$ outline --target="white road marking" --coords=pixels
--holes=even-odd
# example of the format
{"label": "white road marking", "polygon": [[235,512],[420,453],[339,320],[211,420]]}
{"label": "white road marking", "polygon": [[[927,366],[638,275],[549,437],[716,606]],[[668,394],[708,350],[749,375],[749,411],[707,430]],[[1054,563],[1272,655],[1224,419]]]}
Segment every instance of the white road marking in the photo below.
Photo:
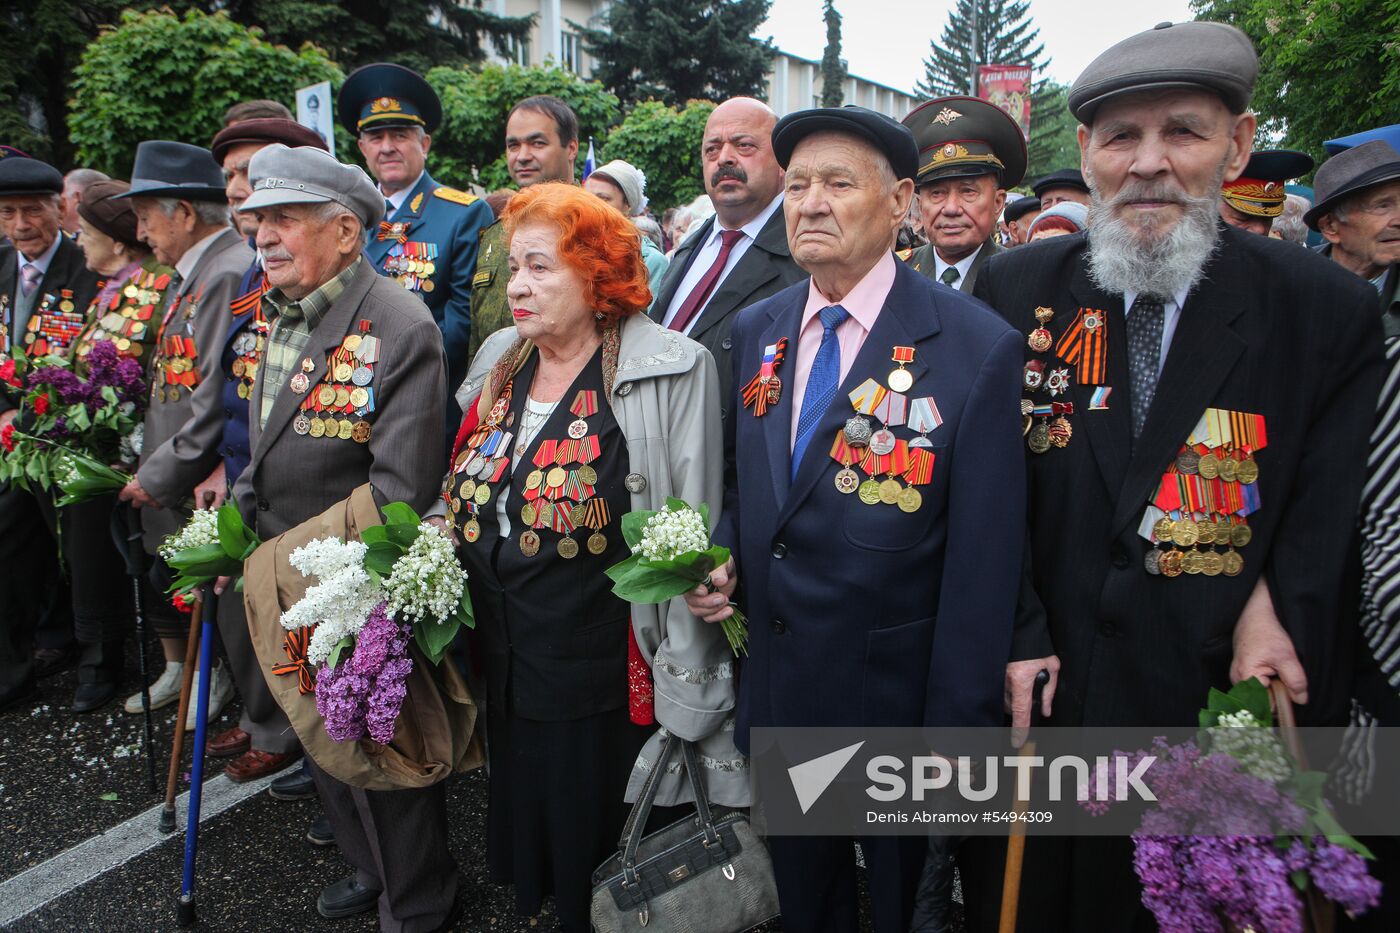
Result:
{"label": "white road marking", "polygon": [[[176,800],[177,830],[167,835],[157,829],[162,802],[126,821],[0,883],[0,929],[22,918],[69,892],[79,888],[109,871],[163,844],[175,841],[183,848],[188,815],[188,791]],[[265,789],[277,775],[242,784],[233,783],[223,773],[205,782],[201,798],[200,821],[202,825]]]}

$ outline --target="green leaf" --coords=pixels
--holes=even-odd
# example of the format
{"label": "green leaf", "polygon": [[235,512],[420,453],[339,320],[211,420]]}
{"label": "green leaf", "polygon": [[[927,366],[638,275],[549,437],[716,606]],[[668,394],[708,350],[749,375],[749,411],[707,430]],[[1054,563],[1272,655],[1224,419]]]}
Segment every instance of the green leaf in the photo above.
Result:
{"label": "green leaf", "polygon": [[386,576],[392,572],[393,565],[402,555],[402,551],[396,544],[386,541],[381,541],[368,545],[364,562],[364,567],[369,571]]}
{"label": "green leaf", "polygon": [[250,542],[248,530],[241,517],[239,510],[235,505],[226,503],[218,509],[216,521],[220,544],[224,553],[233,560],[240,560],[247,551]]}
{"label": "green leaf", "polygon": [[605,570],[605,574],[615,582],[626,577],[636,570],[640,565],[642,558],[640,554],[634,554],[618,563],[613,565]]}
{"label": "green leaf", "polygon": [[327,667],[334,668],[339,664],[340,658],[343,652],[348,651],[353,652],[355,642],[352,636],[346,636],[332,647],[328,655],[326,663]]}
{"label": "green leaf", "polygon": [[654,510],[636,510],[627,513],[622,517],[621,526],[623,537],[629,548],[634,548],[641,542],[647,522],[658,512]]}
{"label": "green leaf", "polygon": [[421,533],[417,524],[401,523],[395,523],[384,526],[389,542],[398,546],[405,551],[411,546]]}
{"label": "green leaf", "polygon": [[407,504],[401,501],[387,503],[381,510],[385,525],[406,524],[416,527],[421,521],[421,517]]}
{"label": "green leaf", "polygon": [[455,617],[459,624],[471,629],[475,629],[474,607],[470,595],[469,589],[464,586]]}
{"label": "green leaf", "polygon": [[100,800],[108,802],[113,802],[119,800],[119,795],[115,792],[107,792],[100,795]]}
{"label": "green leaf", "polygon": [[217,576],[225,572],[235,573],[241,570],[241,562],[228,556],[220,544],[211,543],[193,548],[187,548],[177,552],[167,560],[167,564],[177,571],[197,573],[207,572]]}
{"label": "green leaf", "polygon": [[382,525],[376,525],[365,528],[360,531],[360,540],[367,545],[388,541],[388,530]]}
{"label": "green leaf", "polygon": [[424,621],[414,622],[415,637],[428,659],[434,664],[439,664],[460,628],[460,623],[454,618],[444,622]]}
{"label": "green leaf", "polygon": [[666,504],[668,510],[674,512],[690,510],[692,509],[685,501],[675,497],[667,497]]}
{"label": "green leaf", "polygon": [[1273,724],[1273,716],[1268,690],[1256,676],[1234,684],[1229,692],[1229,696],[1260,723],[1267,726]]}
{"label": "green leaf", "polygon": [[1306,891],[1309,885],[1310,877],[1306,870],[1298,870],[1290,873],[1290,880],[1298,891]]}
{"label": "green leaf", "polygon": [[633,571],[620,578],[614,578],[613,593],[620,598],[632,603],[647,604],[659,603],[681,595],[693,588],[696,584],[694,580],[671,571],[654,569],[639,564]]}

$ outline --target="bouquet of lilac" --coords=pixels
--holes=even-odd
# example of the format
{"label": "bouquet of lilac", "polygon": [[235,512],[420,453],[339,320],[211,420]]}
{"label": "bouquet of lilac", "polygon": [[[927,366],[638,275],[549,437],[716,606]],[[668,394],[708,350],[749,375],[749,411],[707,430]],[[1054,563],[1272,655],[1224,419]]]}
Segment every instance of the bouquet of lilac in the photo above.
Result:
{"label": "bouquet of lilac", "polygon": [[[1134,867],[1143,887],[1143,904],[1152,912],[1163,933],[1225,933],[1230,928],[1268,933],[1304,933],[1309,900],[1320,894],[1354,916],[1379,904],[1380,885],[1365,866],[1372,854],[1340,826],[1322,796],[1325,774],[1301,770],[1272,730],[1273,718],[1266,688],[1253,677],[1224,693],[1212,689],[1208,708],[1200,713],[1201,732],[1196,741],[1172,745],[1159,738],[1151,749],[1130,755],[1130,768],[1149,755],[1157,759],[1143,777],[1157,799],[1134,833]],[[1083,805],[1096,813],[1112,805],[1091,799]]]}
{"label": "bouquet of lilac", "polygon": [[292,565],[304,575],[318,580],[282,615],[282,626],[290,631],[310,631],[305,660],[316,668],[315,701],[328,735],[335,741],[357,741],[366,737],[383,745],[392,741],[414,663],[409,647],[414,644],[430,663],[439,665],[460,628],[475,625],[465,577],[450,540],[403,503],[392,503],[382,508],[384,524],[363,529],[359,542],[323,537],[298,548],[288,556]]}
{"label": "bouquet of lilac", "polygon": [[131,477],[124,471],[134,466],[139,452],[131,442],[139,432],[147,389],[139,362],[119,355],[111,341],[96,342],[87,358],[89,369],[86,380],[73,372],[68,361],[58,356],[28,357],[21,354],[0,364],[0,378],[19,407],[15,420],[0,431],[0,480],[15,482],[27,489],[47,490],[58,485],[65,494],[60,505],[119,490]]}

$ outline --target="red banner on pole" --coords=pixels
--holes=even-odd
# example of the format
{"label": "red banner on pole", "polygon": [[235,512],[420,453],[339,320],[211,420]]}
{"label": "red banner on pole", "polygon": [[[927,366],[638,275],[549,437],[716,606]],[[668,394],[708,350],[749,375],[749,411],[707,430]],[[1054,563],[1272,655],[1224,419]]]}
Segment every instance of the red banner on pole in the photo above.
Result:
{"label": "red banner on pole", "polygon": [[1028,66],[1002,65],[980,65],[979,70],[978,95],[1009,114],[1020,126],[1024,135],[1029,136],[1031,105],[1032,68]]}

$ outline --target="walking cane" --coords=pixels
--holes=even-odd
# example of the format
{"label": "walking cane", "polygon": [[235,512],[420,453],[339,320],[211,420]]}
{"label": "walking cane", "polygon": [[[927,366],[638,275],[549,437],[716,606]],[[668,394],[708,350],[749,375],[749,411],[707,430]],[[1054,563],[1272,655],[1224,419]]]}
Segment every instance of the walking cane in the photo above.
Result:
{"label": "walking cane", "polygon": [[[1008,840],[998,933],[1015,933],[1019,903],[1019,898],[1025,847],[1025,823],[1018,818],[1013,824]],[[1049,681],[1049,672],[1042,670],[1035,678],[1031,703],[1031,717],[1034,724],[1040,705],[1043,688]],[[1029,801],[1018,796],[1013,805],[1013,811],[1019,816],[1027,811]],[[1035,741],[1026,741],[1019,754],[1026,757],[1035,756]]]}
{"label": "walking cane", "polygon": [[177,923],[181,926],[191,926],[196,920],[194,885],[206,736],[212,660],[213,631],[216,615],[215,602],[211,599],[202,599],[199,604],[202,621],[199,660],[200,681],[196,707],[196,725],[192,764],[189,801],[187,807],[187,820],[182,887],[177,909]]}
{"label": "walking cane", "polygon": [[[200,649],[199,639],[204,600],[201,594],[194,599],[191,609],[191,618],[182,673],[182,683],[166,785],[164,805],[159,820],[159,831],[169,834],[175,831],[176,825],[175,799],[178,785],[178,776],[183,754],[183,743],[193,677],[196,651]],[[201,681],[201,694],[206,695],[207,679]]]}
{"label": "walking cane", "polygon": [[111,526],[112,536],[124,560],[132,588],[136,627],[136,633],[143,719],[142,754],[145,761],[150,792],[154,794],[159,791],[154,753],[154,732],[150,696],[148,667],[146,655],[147,637],[140,580],[146,569],[147,557],[141,545],[142,534],[135,509],[128,505],[113,512]]}

